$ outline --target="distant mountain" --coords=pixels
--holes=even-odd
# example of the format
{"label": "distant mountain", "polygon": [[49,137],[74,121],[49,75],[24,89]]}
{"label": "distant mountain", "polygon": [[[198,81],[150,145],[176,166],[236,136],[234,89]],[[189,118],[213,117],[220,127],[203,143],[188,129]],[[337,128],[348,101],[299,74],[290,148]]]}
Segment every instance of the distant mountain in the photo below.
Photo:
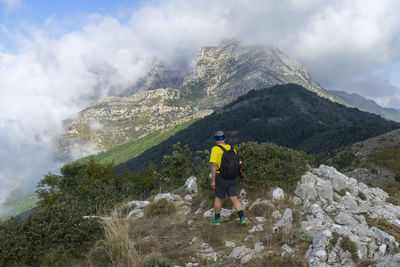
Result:
{"label": "distant mountain", "polygon": [[361,110],[377,114],[387,119],[395,121],[400,122],[400,110],[391,108],[385,108],[379,105],[374,101],[366,98],[358,94],[354,93],[348,93],[343,91],[329,90],[328,92],[333,95],[339,98],[349,105],[360,109]]}
{"label": "distant mountain", "polygon": [[161,130],[167,127],[174,127],[180,124],[206,115],[252,90],[258,90],[279,84],[294,83],[301,85],[305,88],[335,102],[341,101],[331,95],[317,84],[300,64],[291,59],[276,47],[268,46],[247,45],[235,39],[229,39],[224,41],[217,47],[204,47],[200,49],[195,71],[183,78],[185,72],[179,68],[157,62],[146,77],[140,80],[133,91],[138,93],[125,97],[110,97],[102,99],[93,105],[80,112],[78,119],[65,122],[65,133],[60,142],[61,156],[69,155],[68,159],[75,159],[107,149],[147,135],[155,131]]}
{"label": "distant mountain", "polygon": [[328,100],[296,84],[278,85],[263,90],[252,91],[227,105],[220,110],[194,123],[190,126],[176,134],[160,144],[149,149],[140,155],[118,166],[119,171],[125,168],[133,171],[147,166],[149,162],[160,164],[163,156],[172,152],[172,146],[176,143],[189,144],[192,150],[199,150],[210,149],[214,143],[213,135],[216,130],[223,130],[227,137],[227,142],[231,144],[237,144],[248,141],[269,142],[315,154],[330,151],[392,130],[400,127],[399,123],[383,119],[377,115],[360,111]]}

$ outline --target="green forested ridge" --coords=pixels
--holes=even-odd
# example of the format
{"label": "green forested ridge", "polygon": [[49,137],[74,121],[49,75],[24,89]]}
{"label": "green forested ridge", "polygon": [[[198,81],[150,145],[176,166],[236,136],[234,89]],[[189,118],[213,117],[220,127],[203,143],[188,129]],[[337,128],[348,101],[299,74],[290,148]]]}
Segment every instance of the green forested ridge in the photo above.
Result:
{"label": "green forested ridge", "polygon": [[180,142],[189,145],[192,150],[199,150],[210,149],[214,143],[213,133],[218,130],[224,130],[228,143],[233,144],[250,141],[263,142],[270,142],[314,154],[330,151],[352,143],[370,138],[400,127],[398,123],[386,120],[377,115],[361,111],[354,108],[349,108],[320,97],[298,85],[292,84],[274,86],[263,90],[252,91],[224,107],[220,112],[216,112],[194,123],[187,128],[179,132],[162,143],[147,150],[139,156],[117,166],[119,172],[126,170],[135,171],[144,167],[150,162],[160,165],[163,155],[171,153],[173,144]]}

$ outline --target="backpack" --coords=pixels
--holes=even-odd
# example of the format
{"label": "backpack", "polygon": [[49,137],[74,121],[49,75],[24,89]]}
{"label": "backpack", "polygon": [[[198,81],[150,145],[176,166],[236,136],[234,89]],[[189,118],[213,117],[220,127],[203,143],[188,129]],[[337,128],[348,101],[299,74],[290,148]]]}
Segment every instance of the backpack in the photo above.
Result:
{"label": "backpack", "polygon": [[219,171],[222,177],[227,178],[234,178],[239,176],[240,174],[240,169],[242,165],[242,163],[238,156],[235,152],[232,146],[230,150],[226,150],[223,146],[219,145],[216,145],[219,147],[224,151],[222,156],[221,165],[219,169]]}

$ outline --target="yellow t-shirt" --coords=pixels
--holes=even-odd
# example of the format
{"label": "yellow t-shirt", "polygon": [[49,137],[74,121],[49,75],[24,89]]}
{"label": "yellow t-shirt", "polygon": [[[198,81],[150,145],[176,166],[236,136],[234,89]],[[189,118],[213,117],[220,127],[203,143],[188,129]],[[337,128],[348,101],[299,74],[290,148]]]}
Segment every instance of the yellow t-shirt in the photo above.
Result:
{"label": "yellow t-shirt", "polygon": [[[208,162],[212,163],[216,163],[217,165],[217,173],[219,173],[219,171],[218,171],[221,165],[222,157],[224,151],[219,147],[218,146],[214,146],[211,151],[210,161]],[[228,144],[221,144],[226,150],[230,150],[231,148],[232,147]],[[236,153],[236,150],[235,151]]]}

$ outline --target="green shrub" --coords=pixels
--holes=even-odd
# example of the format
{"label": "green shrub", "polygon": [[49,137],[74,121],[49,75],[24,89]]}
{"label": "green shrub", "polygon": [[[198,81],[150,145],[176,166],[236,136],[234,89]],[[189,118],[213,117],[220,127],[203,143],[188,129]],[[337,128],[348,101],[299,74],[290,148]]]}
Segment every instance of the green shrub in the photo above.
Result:
{"label": "green shrub", "polygon": [[132,194],[133,190],[129,183],[122,177],[115,175],[114,166],[110,164],[104,165],[91,161],[83,164],[78,163],[66,165],[61,169],[61,175],[48,174],[40,182],[36,191],[39,199],[39,205],[34,211],[33,215],[29,217],[23,222],[13,220],[0,224],[0,249],[1,253],[0,266],[25,265],[29,266],[48,265],[52,266],[63,265],[68,265],[67,259],[79,259],[84,258],[97,239],[102,239],[103,233],[100,223],[95,219],[84,219],[83,216],[97,214],[99,208],[106,212]]}
{"label": "green shrub", "polygon": [[400,173],[399,173],[395,175],[395,181],[400,182]]}
{"label": "green shrub", "polygon": [[191,174],[191,162],[192,154],[190,150],[188,145],[186,145],[182,148],[179,142],[173,145],[174,150],[172,155],[164,155],[162,163],[163,167],[162,172],[162,187],[169,188],[178,186],[182,186],[186,180]]}
{"label": "green shrub", "polygon": [[261,203],[259,204],[254,205],[250,211],[251,215],[255,216],[259,216],[270,217],[272,212],[274,211],[274,208],[269,205]]}
{"label": "green shrub", "polygon": [[176,212],[176,208],[175,205],[164,198],[163,198],[151,203],[145,207],[144,212],[146,217],[151,217],[161,215],[167,215],[172,214]]}
{"label": "green shrub", "polygon": [[341,245],[342,249],[351,253],[353,261],[355,262],[358,260],[357,251],[357,246],[354,242],[350,240],[348,236],[342,236]]}
{"label": "green shrub", "polygon": [[364,201],[368,199],[367,198],[366,196],[363,192],[359,192],[358,197],[362,200]]}
{"label": "green shrub", "polygon": [[371,171],[371,173],[376,175],[377,173],[378,175],[378,170],[375,168],[373,168],[369,171]]}
{"label": "green shrub", "polygon": [[285,256],[283,257],[279,255],[275,254],[271,254],[263,257],[263,261],[262,266],[271,267],[284,267],[288,266],[293,267],[305,267],[305,264],[299,259],[295,257]]}
{"label": "green shrub", "polygon": [[246,187],[251,190],[255,190],[268,189],[276,186],[280,187],[289,192],[293,191],[297,185],[298,181],[308,168],[309,163],[312,162],[312,158],[304,153],[287,148],[278,146],[274,144],[248,142],[237,146],[238,153],[243,162],[242,172],[242,186]]}

